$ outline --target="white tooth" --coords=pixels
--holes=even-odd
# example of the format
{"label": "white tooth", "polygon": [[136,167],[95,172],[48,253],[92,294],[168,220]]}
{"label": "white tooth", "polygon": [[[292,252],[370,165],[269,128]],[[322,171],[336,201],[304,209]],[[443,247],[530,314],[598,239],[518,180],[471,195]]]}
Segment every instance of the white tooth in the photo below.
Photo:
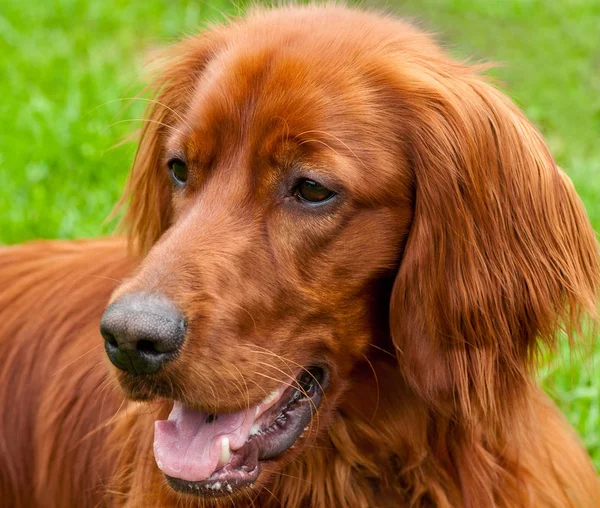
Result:
{"label": "white tooth", "polygon": [[279,395],[279,391],[277,390],[275,390],[265,397],[265,398],[262,402],[262,404],[268,404],[275,400],[278,395]]}
{"label": "white tooth", "polygon": [[231,454],[229,444],[229,439],[225,436],[221,441],[221,451],[219,459],[219,464],[223,465],[228,463]]}

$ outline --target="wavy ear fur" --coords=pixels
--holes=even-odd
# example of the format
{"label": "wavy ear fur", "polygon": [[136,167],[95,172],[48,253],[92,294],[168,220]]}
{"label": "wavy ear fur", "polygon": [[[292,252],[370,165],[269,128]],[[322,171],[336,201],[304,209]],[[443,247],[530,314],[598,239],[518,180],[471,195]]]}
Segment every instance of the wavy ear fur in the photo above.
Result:
{"label": "wavy ear fur", "polygon": [[496,414],[502,405],[517,402],[534,364],[537,339],[553,346],[561,329],[571,338],[581,332],[581,319],[587,314],[595,317],[597,292],[600,281],[597,243],[585,211],[569,179],[556,165],[541,135],[509,99],[469,68],[447,60],[432,60],[412,69],[408,65],[397,83],[403,104],[399,115],[415,182],[414,220],[392,295],[390,314],[391,333],[403,374],[415,392],[440,411],[480,417]]}
{"label": "wavy ear fur", "polygon": [[151,96],[141,131],[137,150],[124,194],[117,205],[117,209],[126,208],[121,225],[128,235],[130,246],[136,251],[143,254],[149,250],[171,223],[171,185],[162,152],[165,138],[169,130],[183,128],[182,116],[188,104],[200,74],[216,51],[221,33],[217,28],[190,38],[176,45],[161,55],[158,62],[154,80],[147,88]]}

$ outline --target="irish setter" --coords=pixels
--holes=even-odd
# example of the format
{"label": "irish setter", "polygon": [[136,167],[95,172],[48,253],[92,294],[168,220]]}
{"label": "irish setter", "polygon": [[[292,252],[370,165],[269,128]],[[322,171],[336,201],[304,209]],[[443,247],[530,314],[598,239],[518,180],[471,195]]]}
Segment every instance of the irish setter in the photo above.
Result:
{"label": "irish setter", "polygon": [[533,380],[540,346],[554,346],[561,332],[576,340],[586,320],[593,323],[600,276],[597,242],[581,203],[566,175],[556,166],[541,136],[511,101],[480,75],[481,69],[451,59],[425,34],[393,18],[336,6],[263,9],[183,41],[165,55],[152,87],[154,91],[123,203],[129,246],[121,239],[35,243],[3,249],[0,258],[0,343],[1,359],[0,495],[6,507],[176,507],[180,506],[389,507],[407,506],[472,507],[600,506],[600,485],[592,464],[573,430]]}

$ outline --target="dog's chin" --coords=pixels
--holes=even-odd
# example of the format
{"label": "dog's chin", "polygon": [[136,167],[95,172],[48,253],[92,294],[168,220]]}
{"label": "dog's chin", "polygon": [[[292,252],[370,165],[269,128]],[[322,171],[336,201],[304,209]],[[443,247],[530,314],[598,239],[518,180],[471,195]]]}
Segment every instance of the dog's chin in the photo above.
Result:
{"label": "dog's chin", "polygon": [[256,485],[263,484],[267,476],[298,453],[304,440],[315,435],[318,427],[313,420],[331,380],[329,370],[323,367],[310,366],[299,373],[294,383],[284,383],[258,403],[234,412],[208,413],[189,407],[173,396],[167,397],[160,385],[155,384],[150,392],[145,382],[121,382],[125,395],[134,400],[169,399],[173,406],[168,419],[155,421],[154,452],[156,462],[171,488],[180,493],[211,498],[244,495],[246,490],[256,491]]}
{"label": "dog's chin", "polygon": [[129,400],[136,402],[146,402],[162,400],[166,399],[171,400],[182,398],[174,383],[171,382],[167,376],[158,376],[155,374],[137,374],[133,375],[124,371],[113,369],[114,375],[117,383],[124,396]]}

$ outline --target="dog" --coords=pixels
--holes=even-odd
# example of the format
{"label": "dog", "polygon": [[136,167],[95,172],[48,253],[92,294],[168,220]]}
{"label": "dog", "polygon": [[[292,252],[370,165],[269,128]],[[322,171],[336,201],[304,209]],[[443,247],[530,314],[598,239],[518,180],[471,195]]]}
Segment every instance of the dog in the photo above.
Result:
{"label": "dog", "polygon": [[561,332],[575,341],[596,317],[600,269],[596,238],[571,182],[555,163],[541,135],[511,101],[482,76],[482,69],[450,58],[426,33],[390,16],[332,5],[260,9],[182,41],[165,53],[151,88],[153,93],[123,201],[126,238],[33,243],[5,248],[0,252],[0,402],[0,490],[4,507],[175,506],[396,507],[400,506],[479,507],[600,506],[600,484],[590,460],[572,428],[533,379],[540,347],[554,347]]}

